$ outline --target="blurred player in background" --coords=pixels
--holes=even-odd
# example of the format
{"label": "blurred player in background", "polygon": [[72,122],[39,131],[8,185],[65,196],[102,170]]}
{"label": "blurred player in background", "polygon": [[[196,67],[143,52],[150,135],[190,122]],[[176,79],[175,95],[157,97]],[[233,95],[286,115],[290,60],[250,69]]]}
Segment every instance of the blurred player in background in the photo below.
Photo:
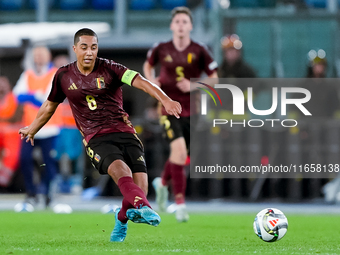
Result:
{"label": "blurred player in background", "polygon": [[[52,84],[52,80],[57,69],[51,61],[51,54],[48,48],[43,46],[37,46],[32,49],[33,59],[33,65],[25,70],[21,75],[15,86],[13,91],[18,97],[19,102],[23,103],[23,125],[28,126],[35,118],[42,103],[46,100]],[[55,145],[56,139],[60,132],[60,127],[62,123],[61,115],[58,111],[43,129],[41,129],[35,136],[37,146],[41,148],[43,160],[41,167],[43,170],[41,179],[43,184],[41,192],[44,194],[45,206],[48,207],[51,200],[50,185],[58,171],[58,167],[57,162],[54,157],[55,151]],[[39,191],[33,180],[34,163],[33,152],[33,147],[23,141],[20,158],[20,168],[23,174],[24,178],[27,197],[25,201],[34,205],[38,202],[37,193]]]}
{"label": "blurred player in background", "polygon": [[94,31],[85,28],[75,32],[73,49],[78,60],[59,69],[54,78],[51,92],[48,98],[41,107],[35,120],[27,127],[20,129],[21,138],[34,144],[34,136],[48,121],[52,116],[61,102],[66,98],[68,99],[78,128],[83,135],[87,153],[94,167],[102,174],[109,174],[118,186],[124,198],[121,207],[115,211],[115,226],[111,234],[110,241],[121,242],[126,238],[128,220],[138,223],[145,223],[155,226],[159,224],[161,220],[158,214],[152,210],[146,196],[148,187],[146,166],[144,158],[143,146],[138,138],[126,112],[123,108],[122,90],[121,85],[126,84],[142,90],[154,97],[163,104],[168,113],[179,118],[181,107],[179,103],[171,100],[163,91],[136,72],[129,69],[122,65],[106,59],[97,58],[98,50],[98,37]]}
{"label": "blurred player in background", "polygon": [[20,152],[20,145],[21,143],[17,133],[18,126],[21,125],[22,111],[22,106],[19,105],[17,99],[12,92],[11,89],[10,83],[7,77],[0,76],[0,186],[5,187],[9,186],[13,175],[17,169],[18,165],[19,158]]}
{"label": "blurred player in background", "polygon": [[255,78],[256,76],[253,68],[248,65],[243,59],[242,54],[242,43],[240,38],[235,34],[224,36],[221,40],[221,44],[223,51],[223,61],[218,70],[218,74],[220,78]]}
{"label": "blurred player in background", "polygon": [[[173,34],[172,40],[156,44],[153,48],[149,50],[146,61],[143,67],[146,78],[157,84],[172,98],[180,102],[183,108],[180,120],[170,115],[162,108],[161,124],[164,125],[164,130],[167,138],[170,143],[170,156],[165,165],[160,178],[155,178],[153,183],[156,193],[156,201],[161,211],[165,210],[168,197],[168,182],[172,180],[172,189],[175,196],[176,208],[176,218],[179,222],[183,222],[189,219],[185,204],[186,176],[184,167],[186,163],[190,141],[190,93],[192,88],[190,86],[190,78],[200,78],[202,73],[205,72],[209,78],[217,78],[217,64],[212,58],[205,46],[192,40],[190,36],[192,28],[192,15],[190,10],[186,7],[177,7],[172,10],[172,15],[170,27]],[[155,77],[155,71],[154,69],[157,64],[161,65],[159,77]]]}

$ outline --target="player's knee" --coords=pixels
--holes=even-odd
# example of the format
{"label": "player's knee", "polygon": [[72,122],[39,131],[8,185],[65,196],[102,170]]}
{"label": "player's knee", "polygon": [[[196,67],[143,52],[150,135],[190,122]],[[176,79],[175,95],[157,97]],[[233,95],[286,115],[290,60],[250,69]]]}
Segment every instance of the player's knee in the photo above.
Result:
{"label": "player's knee", "polygon": [[186,162],[187,156],[187,152],[185,151],[177,151],[173,153],[171,153],[170,158],[170,162],[181,165],[184,165]]}
{"label": "player's knee", "polygon": [[132,177],[132,175],[131,171],[127,165],[126,164],[126,163],[121,160],[115,160],[109,165],[108,169],[108,173],[113,179],[116,183],[122,177],[127,176]]}

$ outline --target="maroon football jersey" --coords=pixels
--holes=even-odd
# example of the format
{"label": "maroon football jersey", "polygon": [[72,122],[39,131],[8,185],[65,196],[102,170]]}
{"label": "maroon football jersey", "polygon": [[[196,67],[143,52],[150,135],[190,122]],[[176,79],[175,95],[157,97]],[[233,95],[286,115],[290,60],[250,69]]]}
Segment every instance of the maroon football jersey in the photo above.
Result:
{"label": "maroon football jersey", "polygon": [[62,102],[67,97],[69,101],[77,126],[87,142],[97,134],[104,134],[114,132],[136,133],[131,123],[128,119],[128,114],[124,111],[123,106],[122,89],[123,81],[130,85],[134,79],[138,74],[122,65],[106,59],[97,58],[93,71],[87,76],[83,74],[79,71],[75,62],[69,64],[60,68],[55,74],[51,91],[48,100],[54,102]]}
{"label": "maroon football jersey", "polygon": [[[194,78],[199,78],[204,71],[207,75],[211,75],[216,70],[218,65],[213,59],[204,45],[191,41],[190,45],[183,51],[178,51],[171,41],[160,43],[155,45],[148,53],[147,59],[150,65],[155,66],[158,62],[161,65],[159,77],[162,90],[172,99],[181,103],[182,109],[181,116],[186,117],[190,116],[190,93],[184,93],[177,88],[176,83],[184,77],[187,79]],[[167,115],[167,114],[163,106],[162,114]]]}

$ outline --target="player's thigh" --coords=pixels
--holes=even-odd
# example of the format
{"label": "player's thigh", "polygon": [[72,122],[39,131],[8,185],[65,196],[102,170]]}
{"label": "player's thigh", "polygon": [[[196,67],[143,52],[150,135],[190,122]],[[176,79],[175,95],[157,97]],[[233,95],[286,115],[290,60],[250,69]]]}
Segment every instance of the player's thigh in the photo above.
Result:
{"label": "player's thigh", "polygon": [[180,137],[183,137],[183,133],[182,126],[180,120],[173,116],[167,116],[165,115],[160,117],[160,123],[163,128],[163,137],[170,143]]}
{"label": "player's thigh", "polygon": [[117,140],[119,140],[119,134],[109,134],[104,136],[99,137],[95,137],[90,140],[86,147],[86,153],[95,169],[97,169],[100,174],[108,174],[108,170],[110,166],[113,162],[120,163],[116,160],[120,160],[125,162],[123,154],[123,147],[119,145]]}
{"label": "player's thigh", "polygon": [[170,161],[173,163],[182,165],[185,164],[188,153],[188,148],[187,144],[189,144],[190,138],[190,118],[186,117],[178,119],[173,116],[162,116],[161,124],[163,124],[164,134],[166,138],[170,145]]}
{"label": "player's thigh", "polygon": [[122,143],[124,147],[124,157],[125,161],[130,168],[133,174],[134,173],[147,173],[147,171],[144,152],[144,148],[142,143],[139,139],[136,134],[128,134],[126,137],[125,135],[123,140],[122,138]]}
{"label": "player's thigh", "polygon": [[187,150],[186,143],[184,137],[179,137],[171,142],[170,145],[170,162],[181,165],[185,164],[186,159],[188,154],[187,155]]}
{"label": "player's thigh", "polygon": [[121,141],[124,147],[124,157],[132,172],[133,178],[135,183],[142,189],[145,194],[147,194],[148,190],[147,170],[144,153],[144,148],[142,143],[136,134],[126,134]]}

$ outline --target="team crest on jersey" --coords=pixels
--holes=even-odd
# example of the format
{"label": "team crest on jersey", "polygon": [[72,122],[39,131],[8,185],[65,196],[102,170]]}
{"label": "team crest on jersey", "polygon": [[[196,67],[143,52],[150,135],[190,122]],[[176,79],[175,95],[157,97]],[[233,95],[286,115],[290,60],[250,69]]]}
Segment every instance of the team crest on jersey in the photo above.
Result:
{"label": "team crest on jersey", "polygon": [[188,52],[187,59],[188,64],[191,64],[192,62],[196,57],[196,55],[195,54],[190,52],[189,54]]}
{"label": "team crest on jersey", "polygon": [[165,62],[173,62],[171,55],[167,54],[167,55],[164,59]]}
{"label": "team crest on jersey", "polygon": [[105,88],[105,84],[104,77],[98,77],[100,78],[96,78],[96,85],[98,89],[102,89]]}

